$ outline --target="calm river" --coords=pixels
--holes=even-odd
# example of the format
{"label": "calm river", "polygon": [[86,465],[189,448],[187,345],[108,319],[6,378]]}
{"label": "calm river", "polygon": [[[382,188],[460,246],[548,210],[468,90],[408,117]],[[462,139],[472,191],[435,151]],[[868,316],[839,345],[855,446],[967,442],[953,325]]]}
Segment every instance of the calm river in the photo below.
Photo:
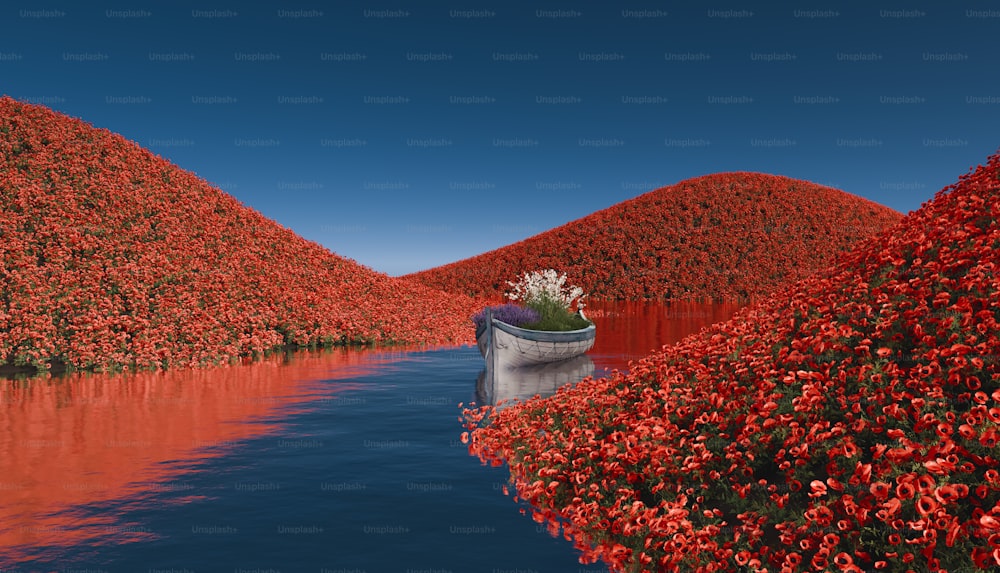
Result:
{"label": "calm river", "polygon": [[224,571],[235,573],[545,573],[598,573],[600,565],[580,565],[570,543],[550,535],[501,493],[507,470],[482,466],[460,442],[459,403],[484,402],[554,391],[558,384],[603,375],[705,326],[729,318],[739,304],[690,304],[594,303],[586,310],[598,326],[597,344],[584,360],[524,377],[484,377],[482,360],[474,347],[405,351],[332,350],[277,356],[250,364],[199,371],[186,370],[122,375],[73,375],[45,380],[0,380],[0,573],[19,571],[183,573]]}

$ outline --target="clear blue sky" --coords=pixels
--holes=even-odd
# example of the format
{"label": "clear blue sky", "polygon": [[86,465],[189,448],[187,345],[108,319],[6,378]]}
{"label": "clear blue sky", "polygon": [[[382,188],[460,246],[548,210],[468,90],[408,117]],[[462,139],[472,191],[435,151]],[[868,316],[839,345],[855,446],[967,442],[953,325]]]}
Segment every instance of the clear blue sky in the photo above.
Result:
{"label": "clear blue sky", "polygon": [[831,185],[907,213],[1000,147],[1000,5],[982,1],[885,3],[853,2],[575,2],[511,3],[456,0],[449,2],[142,2],[82,3],[63,0],[0,7],[0,93],[43,104],[124,135],[215,184],[267,216],[334,251],[389,274],[402,274],[464,258],[514,242],[661,186],[706,173],[741,170],[781,174]]}

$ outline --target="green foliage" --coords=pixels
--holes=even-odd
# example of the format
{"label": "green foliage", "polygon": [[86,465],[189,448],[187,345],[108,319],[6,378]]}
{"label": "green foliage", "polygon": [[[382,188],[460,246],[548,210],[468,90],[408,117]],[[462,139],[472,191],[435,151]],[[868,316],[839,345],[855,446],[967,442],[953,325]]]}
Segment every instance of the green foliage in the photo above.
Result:
{"label": "green foliage", "polygon": [[538,321],[524,325],[523,328],[534,330],[553,331],[566,331],[582,329],[588,327],[591,323],[577,314],[570,312],[561,301],[544,294],[533,299],[526,305],[536,311],[541,316]]}

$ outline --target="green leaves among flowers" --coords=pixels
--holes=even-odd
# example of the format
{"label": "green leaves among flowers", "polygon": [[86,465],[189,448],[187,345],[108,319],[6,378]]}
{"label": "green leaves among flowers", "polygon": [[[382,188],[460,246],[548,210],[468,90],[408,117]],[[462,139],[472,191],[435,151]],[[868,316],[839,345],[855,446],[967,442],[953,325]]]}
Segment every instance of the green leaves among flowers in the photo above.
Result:
{"label": "green leaves among flowers", "polygon": [[527,307],[537,312],[540,318],[536,321],[525,324],[521,328],[548,331],[568,331],[586,328],[592,324],[578,314],[569,312],[567,308],[559,301],[547,295],[542,295],[527,302]]}

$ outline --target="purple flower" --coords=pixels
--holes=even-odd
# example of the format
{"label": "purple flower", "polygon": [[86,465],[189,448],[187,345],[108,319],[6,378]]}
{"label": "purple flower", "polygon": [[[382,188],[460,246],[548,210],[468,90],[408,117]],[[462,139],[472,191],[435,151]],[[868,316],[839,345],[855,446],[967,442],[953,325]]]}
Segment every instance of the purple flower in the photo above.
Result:
{"label": "purple flower", "polygon": [[[520,326],[538,321],[541,317],[534,309],[513,304],[507,304],[491,307],[494,318],[514,326]],[[472,318],[477,328],[481,328],[485,323],[487,309],[484,308]]]}

